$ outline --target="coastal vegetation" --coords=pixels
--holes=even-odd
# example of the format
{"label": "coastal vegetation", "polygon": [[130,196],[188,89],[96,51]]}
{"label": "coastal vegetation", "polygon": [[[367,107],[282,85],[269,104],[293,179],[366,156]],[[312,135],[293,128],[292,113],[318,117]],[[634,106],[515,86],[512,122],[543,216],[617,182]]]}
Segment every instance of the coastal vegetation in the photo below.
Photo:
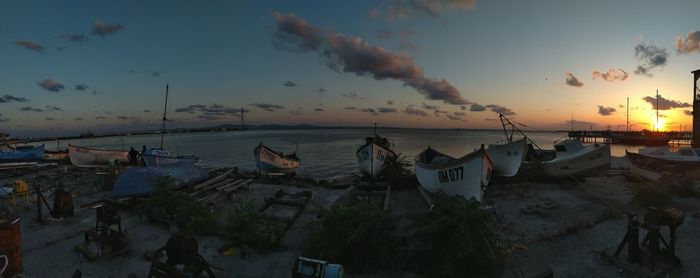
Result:
{"label": "coastal vegetation", "polygon": [[154,178],[151,183],[154,187],[154,193],[143,201],[138,208],[141,213],[153,218],[163,220],[175,225],[189,233],[200,234],[210,231],[214,222],[214,215],[206,206],[193,197],[184,192],[172,190],[173,177]]}

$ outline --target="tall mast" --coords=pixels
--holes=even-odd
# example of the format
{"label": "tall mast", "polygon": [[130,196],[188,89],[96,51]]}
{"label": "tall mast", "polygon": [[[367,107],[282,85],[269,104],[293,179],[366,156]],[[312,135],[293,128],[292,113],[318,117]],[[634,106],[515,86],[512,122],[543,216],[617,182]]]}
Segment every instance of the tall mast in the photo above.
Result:
{"label": "tall mast", "polygon": [[375,121],[374,126],[374,132],[375,138],[377,136],[376,129],[376,127],[377,125]]}
{"label": "tall mast", "polygon": [[240,122],[241,120],[240,126],[240,130],[243,130],[244,128],[244,109],[245,108],[241,107],[241,113],[240,111],[241,117]]}
{"label": "tall mast", "polygon": [[160,146],[161,150],[163,147],[163,143],[165,131],[165,124],[167,120],[166,116],[167,112],[168,97],[169,91],[169,84],[166,84],[166,96],[165,100],[164,111],[162,120],[161,137]]}
{"label": "tall mast", "polygon": [[658,90],[657,88],[656,95],[656,122],[655,126],[657,131],[658,131],[659,119],[659,112],[658,114],[659,106],[659,97]]}
{"label": "tall mast", "polygon": [[626,113],[627,121],[626,126],[627,126],[626,128],[629,133],[629,97],[627,97],[627,103],[626,107],[627,111]]}

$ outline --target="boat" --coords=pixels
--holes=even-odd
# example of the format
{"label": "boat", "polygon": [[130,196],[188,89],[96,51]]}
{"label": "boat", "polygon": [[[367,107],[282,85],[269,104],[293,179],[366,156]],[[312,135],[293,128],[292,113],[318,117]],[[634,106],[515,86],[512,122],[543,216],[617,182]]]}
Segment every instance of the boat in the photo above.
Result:
{"label": "boat", "polygon": [[682,147],[672,152],[668,146],[662,146],[660,147],[653,147],[643,148],[639,150],[639,155],[649,156],[657,158],[668,161],[672,163],[680,163],[682,164],[687,163],[696,164],[700,164],[700,148]]}
{"label": "boat", "polygon": [[208,178],[208,174],[204,169],[196,165],[189,163],[184,162],[160,166],[158,167],[131,167],[122,172],[118,178],[110,196],[111,199],[120,199],[151,195],[155,189],[153,181],[161,178],[172,177],[173,181],[171,185],[171,189],[177,189],[192,185]]}
{"label": "boat", "polygon": [[0,151],[0,163],[7,163],[30,162],[34,162],[42,160],[44,156],[44,145],[31,146],[27,146],[9,147],[2,151]]}
{"label": "boat", "polygon": [[117,162],[125,165],[129,163],[128,155],[128,151],[112,150],[90,147],[82,147],[69,144],[69,157],[72,164],[79,167],[88,167],[92,168],[99,167],[106,167],[112,163]]}
{"label": "boat", "polygon": [[669,151],[669,147],[656,147],[640,149],[639,153],[632,153],[626,150],[626,157],[628,161],[628,169],[630,174],[634,177],[649,181],[658,181],[664,174],[671,173],[675,173],[680,174],[689,171],[700,169],[700,156],[697,155],[700,150],[688,147],[683,147],[676,151]]}
{"label": "boat", "polygon": [[528,149],[527,142],[527,138],[523,137],[521,140],[513,141],[503,144],[489,144],[487,151],[493,163],[493,175],[497,176],[510,177],[515,176],[518,172],[527,153]]}
{"label": "boat", "polygon": [[610,166],[611,158],[609,145],[605,144],[584,145],[580,140],[570,138],[557,143],[554,146],[555,150],[535,152],[530,156],[530,160],[525,161],[526,164],[537,164],[541,167],[545,175],[552,177],[561,177],[575,175],[582,176],[600,173],[599,170],[607,170]]}
{"label": "boat", "polygon": [[69,152],[68,148],[63,150],[59,150],[53,151],[45,150],[44,153],[44,160],[49,161],[68,161],[69,159]]}
{"label": "boat", "polygon": [[261,174],[266,173],[273,173],[277,172],[282,173],[290,173],[295,171],[300,166],[300,159],[296,156],[296,151],[291,154],[285,155],[284,153],[275,151],[265,146],[261,142],[253,151],[258,169]]}
{"label": "boat", "polygon": [[187,156],[173,155],[166,150],[158,149],[150,149],[147,153],[143,154],[143,160],[146,166],[150,167],[154,167],[173,164],[177,163],[184,162],[192,164],[199,162],[199,158],[196,156]]}
{"label": "boat", "polygon": [[482,201],[483,191],[488,185],[491,178],[493,167],[493,163],[489,155],[482,145],[480,149],[459,158],[454,158],[450,156],[439,152],[429,147],[415,157],[415,168],[416,176],[422,188],[429,192],[434,193],[443,190],[446,194],[462,196],[469,199],[474,198],[478,201]]}
{"label": "boat", "polygon": [[356,156],[359,170],[361,174],[370,176],[371,177],[375,177],[379,176],[386,165],[385,163],[388,158],[396,157],[396,153],[391,149],[391,145],[387,139],[376,134],[376,123],[375,125],[375,132],[374,136],[365,138],[364,144],[358,147],[356,151]]}

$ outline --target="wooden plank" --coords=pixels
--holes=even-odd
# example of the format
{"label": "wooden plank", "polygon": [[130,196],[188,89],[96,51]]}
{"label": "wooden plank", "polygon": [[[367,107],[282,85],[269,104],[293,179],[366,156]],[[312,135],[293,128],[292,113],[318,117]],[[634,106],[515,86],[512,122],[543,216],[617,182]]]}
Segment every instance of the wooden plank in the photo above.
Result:
{"label": "wooden plank", "polygon": [[389,209],[390,199],[391,190],[391,186],[389,185],[387,185],[386,192],[384,200],[384,205],[383,210],[386,211]]}
{"label": "wooden plank", "polygon": [[220,181],[224,179],[230,174],[236,170],[236,168],[233,168],[216,177],[210,179],[206,181],[196,185],[192,188],[197,189],[199,189],[207,186],[213,183],[219,182]]}
{"label": "wooden plank", "polygon": [[245,181],[247,179],[237,179],[239,180],[230,181],[222,185],[216,187],[216,190],[221,191],[227,188]]}
{"label": "wooden plank", "polygon": [[208,185],[199,189],[202,191],[204,191],[212,189],[227,183],[233,180],[235,178],[226,178],[224,179],[219,181]]}
{"label": "wooden plank", "polygon": [[247,186],[252,183],[253,179],[249,179],[242,182],[240,183],[235,186],[224,189],[223,192],[227,194],[233,191],[237,191],[239,189]]}

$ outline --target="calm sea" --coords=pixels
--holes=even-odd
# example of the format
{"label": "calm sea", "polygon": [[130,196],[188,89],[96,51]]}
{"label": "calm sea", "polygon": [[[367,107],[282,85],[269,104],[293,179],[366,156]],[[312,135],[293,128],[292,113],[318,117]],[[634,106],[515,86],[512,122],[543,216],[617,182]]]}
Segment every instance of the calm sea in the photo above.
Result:
{"label": "calm sea", "polygon": [[[202,160],[201,166],[216,167],[230,167],[235,166],[247,170],[255,170],[255,164],[252,150],[261,142],[273,149],[287,153],[293,152],[297,148],[297,153],[303,163],[298,172],[307,176],[318,178],[331,178],[347,175],[357,171],[355,161],[355,149],[363,142],[363,138],[373,135],[373,129],[323,129],[321,130],[254,130],[196,133],[166,134],[163,147],[182,155],[198,155]],[[460,130],[391,129],[378,129],[378,134],[388,138],[393,142],[395,151],[407,156],[411,162],[413,157],[428,146],[450,155],[460,156],[479,148],[481,144],[486,144],[503,142],[505,138],[503,131]],[[68,143],[83,146],[90,146],[117,149],[133,147],[139,151],[142,145],[149,147],[157,147],[160,143],[160,134],[68,140],[58,142],[61,149],[66,149]],[[553,149],[553,142],[566,136],[566,132],[527,132],[528,136],[543,149]],[[611,150],[613,156],[624,156],[625,148],[635,152],[640,148],[613,144]],[[45,142],[47,150],[56,149],[57,141]],[[520,138],[516,133],[515,138]]]}

